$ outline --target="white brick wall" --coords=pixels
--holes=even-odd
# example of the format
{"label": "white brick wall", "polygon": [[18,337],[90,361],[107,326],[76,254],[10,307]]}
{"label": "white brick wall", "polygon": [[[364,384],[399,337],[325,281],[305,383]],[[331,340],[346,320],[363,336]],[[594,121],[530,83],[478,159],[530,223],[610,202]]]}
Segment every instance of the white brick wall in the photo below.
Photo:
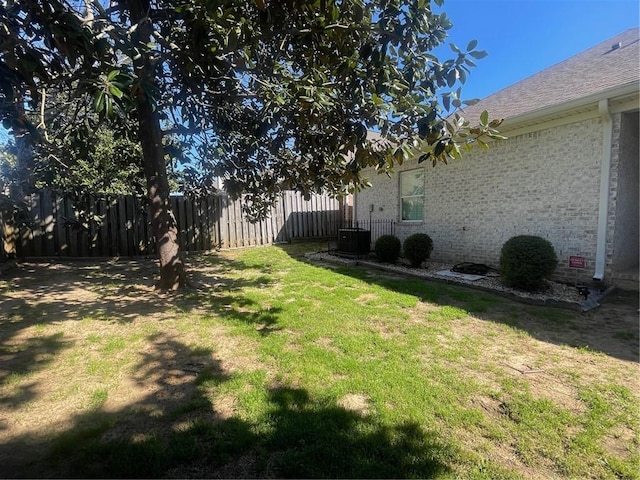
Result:
{"label": "white brick wall", "polygon": [[560,262],[556,275],[569,281],[575,277],[575,271],[567,267],[570,254],[586,256],[587,268],[579,271],[581,279],[592,279],[595,261],[602,132],[601,120],[595,118],[514,137],[505,141],[492,143],[489,151],[476,148],[459,160],[446,165],[417,164],[415,160],[398,167],[396,171],[420,168],[425,169],[425,223],[408,225],[400,223],[398,174],[390,177],[372,172],[367,175],[374,187],[357,193],[356,214],[358,219],[369,219],[369,205],[374,204],[372,219],[394,219],[398,222],[395,234],[402,240],[416,231],[428,233],[434,241],[432,260],[450,262],[472,261],[498,266],[500,250],[505,241],[516,235],[527,234],[538,235],[549,240],[554,246]]}

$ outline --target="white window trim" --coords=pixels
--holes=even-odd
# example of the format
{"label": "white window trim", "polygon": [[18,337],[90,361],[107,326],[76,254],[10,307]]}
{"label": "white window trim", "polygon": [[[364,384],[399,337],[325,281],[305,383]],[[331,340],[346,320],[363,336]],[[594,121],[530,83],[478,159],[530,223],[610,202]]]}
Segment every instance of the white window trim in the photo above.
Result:
{"label": "white window trim", "polygon": [[[423,183],[424,183],[424,168],[417,168],[399,172],[398,180],[399,194],[399,222],[404,223],[417,224],[424,223],[424,201],[425,197],[424,190],[424,184],[423,186],[423,195],[410,195],[402,196],[402,174],[409,174],[412,172],[421,171],[423,176]],[[410,198],[422,198],[423,201],[422,218],[418,220],[407,220],[403,219],[403,204],[403,199],[408,199]]]}

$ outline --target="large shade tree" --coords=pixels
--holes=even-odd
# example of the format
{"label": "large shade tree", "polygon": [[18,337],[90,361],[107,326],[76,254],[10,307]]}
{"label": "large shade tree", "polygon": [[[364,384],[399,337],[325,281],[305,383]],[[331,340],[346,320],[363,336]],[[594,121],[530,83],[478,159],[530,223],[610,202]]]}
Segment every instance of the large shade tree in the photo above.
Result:
{"label": "large shade tree", "polygon": [[452,44],[452,58],[442,62],[430,52],[444,42],[451,24],[445,13],[435,13],[429,0],[121,0],[7,0],[0,7],[0,104],[5,122],[26,145],[41,141],[48,124],[43,113],[39,121],[30,121],[24,110],[46,112],[47,92],[68,92],[87,103],[101,119],[133,119],[140,146],[153,227],[161,265],[159,288],[170,289],[184,285],[185,275],[177,241],[177,230],[170,206],[163,136],[176,134],[189,141],[191,156],[197,159],[185,171],[206,185],[211,176],[223,177],[225,188],[232,196],[246,195],[249,213],[259,218],[283,188],[309,193],[323,190],[339,195],[366,185],[360,171],[369,165],[385,170],[415,154],[434,163],[460,157],[460,148],[484,135],[495,136],[496,124],[483,115],[480,125],[471,127],[459,114],[450,114],[449,109],[463,106],[457,84],[465,79],[474,60],[485,55],[472,40],[463,50]]}

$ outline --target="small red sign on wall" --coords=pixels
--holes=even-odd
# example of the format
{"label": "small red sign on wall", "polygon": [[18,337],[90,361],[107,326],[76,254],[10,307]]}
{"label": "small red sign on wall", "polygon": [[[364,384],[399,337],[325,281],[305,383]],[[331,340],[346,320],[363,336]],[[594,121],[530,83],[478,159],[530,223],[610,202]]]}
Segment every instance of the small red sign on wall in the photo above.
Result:
{"label": "small red sign on wall", "polygon": [[585,257],[579,256],[570,256],[569,259],[569,267],[572,268],[585,268],[586,266],[586,262]]}

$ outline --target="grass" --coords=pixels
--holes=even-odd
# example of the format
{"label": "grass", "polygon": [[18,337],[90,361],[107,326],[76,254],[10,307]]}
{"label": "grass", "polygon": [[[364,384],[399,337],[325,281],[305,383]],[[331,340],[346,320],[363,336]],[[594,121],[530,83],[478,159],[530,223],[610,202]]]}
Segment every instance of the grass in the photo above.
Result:
{"label": "grass", "polygon": [[[0,416],[13,419],[0,430],[0,457],[6,476],[129,477],[290,477],[525,478],[530,477],[639,478],[638,425],[637,365],[570,339],[580,314],[563,310],[525,306],[483,292],[391,276],[354,267],[323,267],[305,263],[299,255],[312,245],[260,248],[191,257],[197,289],[174,295],[156,294],[121,275],[118,282],[91,269],[82,287],[103,296],[54,302],[56,291],[71,285],[53,277],[48,295],[25,301],[19,295],[30,287],[7,289],[6,301],[21,305],[1,315]],[[617,333],[610,340],[625,343],[638,337]]]}
{"label": "grass", "polygon": [[636,332],[631,332],[622,331],[614,333],[614,337],[619,339],[626,340],[634,340],[636,339],[638,335]]}

